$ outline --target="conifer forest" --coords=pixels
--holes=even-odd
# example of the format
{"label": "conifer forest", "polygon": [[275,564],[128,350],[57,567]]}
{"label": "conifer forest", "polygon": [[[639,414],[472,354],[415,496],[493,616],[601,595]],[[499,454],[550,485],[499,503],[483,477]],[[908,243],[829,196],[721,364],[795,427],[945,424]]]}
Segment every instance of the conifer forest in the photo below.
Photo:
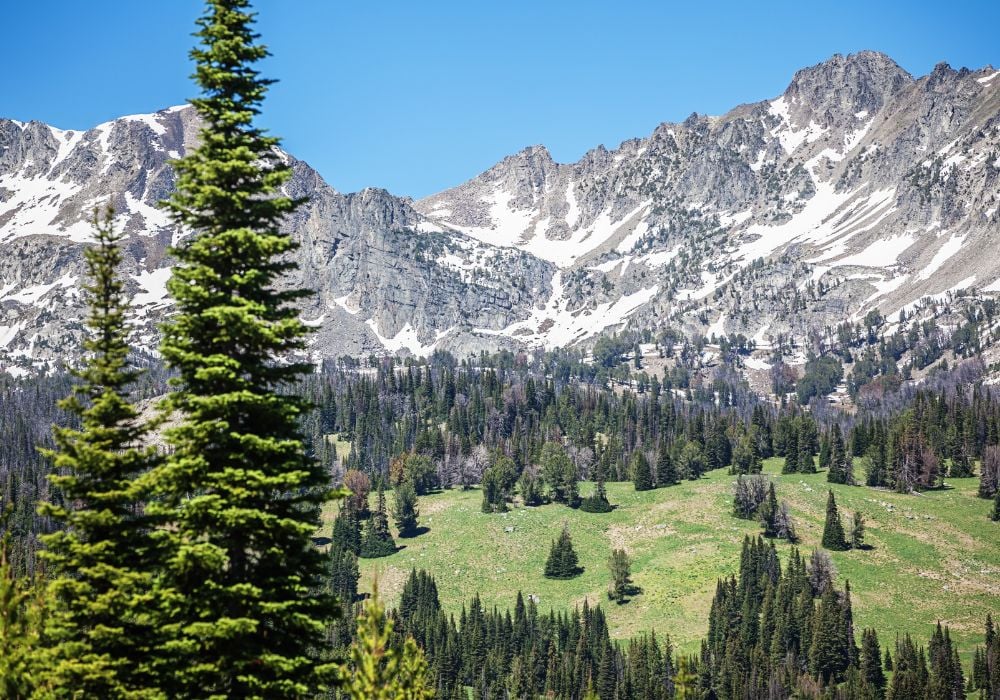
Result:
{"label": "conifer forest", "polygon": [[[301,169],[267,128],[268,94],[279,76],[250,0],[207,0],[194,24],[190,110],[200,131],[169,159],[172,187],[151,210],[182,232],[169,245],[168,311],[157,325],[155,347],[144,347],[126,267],[137,246],[108,196],[90,204],[80,281],[82,347],[43,367],[0,372],[0,698],[192,699],[197,698],[696,700],[1000,700],[1000,363],[992,354],[998,310],[995,298],[949,295],[884,316],[878,309],[825,321],[803,336],[699,330],[664,310],[562,343],[427,347],[427,351],[318,352],[329,330],[303,312],[315,302],[360,313],[303,270],[304,243],[288,224],[313,216]],[[786,258],[796,290],[771,277],[769,290],[803,299],[829,291]],[[562,286],[587,285],[586,274],[641,265],[639,243],[619,268],[600,263],[556,274]],[[416,262],[441,253],[444,234],[425,228],[426,242],[402,251]],[[704,275],[736,282],[769,273],[757,262]],[[701,297],[746,315],[738,294],[720,286]],[[920,167],[906,176],[931,194],[950,177],[938,156],[936,179],[924,184]],[[677,260],[695,266],[714,244],[707,235]],[[590,290],[607,314],[616,308],[607,284]],[[529,292],[524,280],[509,289],[490,281],[507,302]],[[700,224],[689,210],[682,225],[704,233],[721,224]],[[0,128],[0,162],[14,149]],[[0,178],[0,205],[15,195]],[[681,300],[683,275],[669,293]]]}

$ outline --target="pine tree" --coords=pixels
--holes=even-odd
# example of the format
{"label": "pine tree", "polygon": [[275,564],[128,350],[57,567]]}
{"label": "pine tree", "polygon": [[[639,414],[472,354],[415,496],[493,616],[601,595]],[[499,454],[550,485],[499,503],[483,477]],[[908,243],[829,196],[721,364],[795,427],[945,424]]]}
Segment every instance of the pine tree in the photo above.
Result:
{"label": "pine tree", "polygon": [[364,558],[376,558],[388,556],[396,552],[396,546],[389,528],[384,491],[380,482],[377,493],[376,508],[367,523],[360,547],[360,556]]}
{"label": "pine tree", "polygon": [[334,544],[330,550],[327,568],[327,588],[348,610],[359,594],[357,589],[360,576],[357,555]]}
{"label": "pine tree", "polygon": [[822,545],[827,549],[840,551],[848,549],[848,544],[832,490],[828,492],[828,498],[826,510],[826,516],[822,541]]}
{"label": "pine tree", "polygon": [[853,549],[865,549],[864,537],[865,533],[864,515],[859,511],[855,511],[853,515],[851,531],[850,546]]}
{"label": "pine tree", "polygon": [[63,409],[79,418],[80,428],[58,427],[54,429],[56,450],[45,451],[55,465],[50,481],[61,498],[42,504],[39,512],[60,524],[61,530],[43,537],[53,605],[47,642],[54,647],[47,671],[59,695],[80,694],[95,697],[114,697],[127,694],[143,697],[151,693],[150,654],[157,644],[155,630],[144,608],[153,573],[148,519],[141,514],[142,487],[139,480],[154,462],[153,449],[137,447],[146,431],[127,392],[139,373],[129,365],[123,284],[118,275],[121,236],[114,230],[114,211],[109,208],[94,217],[96,245],[85,250],[89,282],[85,289],[89,311],[84,349],[89,354],[82,369],[74,373],[79,381],[71,396],[59,403]]}
{"label": "pine tree", "polygon": [[813,634],[809,654],[810,672],[826,683],[838,677],[850,664],[846,646],[847,642],[841,622],[842,610],[835,591],[829,584],[821,597],[813,626]]}
{"label": "pine tree", "polygon": [[[820,447],[818,461],[818,466],[820,470],[827,469],[827,470],[831,469],[831,438],[826,434],[822,434],[820,441]],[[828,479],[830,478],[828,474]]]}
{"label": "pine tree", "polygon": [[154,479],[157,498],[152,512],[167,522],[157,533],[168,551],[158,593],[161,630],[171,640],[164,646],[158,681],[170,696],[266,696],[316,693],[328,668],[317,662],[326,625],[337,607],[322,591],[324,556],[311,542],[323,504],[331,495],[327,473],[305,453],[299,424],[307,403],[284,387],[312,370],[308,363],[293,361],[292,354],[306,350],[306,328],[293,304],[308,293],[284,287],[282,277],[296,266],[289,256],[296,244],[279,227],[301,202],[280,194],[292,171],[275,150],[279,141],[253,125],[270,81],[262,78],[254,66],[268,55],[255,33],[248,0],[208,0],[206,12],[198,21],[201,45],[191,52],[201,96],[191,101],[203,123],[199,146],[175,163],[177,189],[168,204],[172,217],[189,235],[172,252],[177,262],[168,286],[177,311],[163,328],[161,355],[177,376],[168,403],[180,422],[166,433],[172,452]]}
{"label": "pine tree", "polygon": [[841,430],[839,424],[834,424],[830,441],[830,466],[827,475],[827,480],[832,483],[837,483],[844,484],[849,483],[849,475],[848,458]]}
{"label": "pine tree", "polygon": [[347,663],[338,668],[337,674],[340,681],[341,691],[349,700],[422,700],[434,697],[428,666],[423,654],[412,637],[408,637],[400,644],[393,634],[393,620],[386,616],[384,608],[379,600],[377,586],[358,619],[356,635],[349,652]]}
{"label": "pine tree", "polygon": [[636,491],[645,491],[653,488],[651,471],[648,462],[640,449],[635,449],[630,458],[629,469],[633,476],[633,480]]}
{"label": "pine tree", "polygon": [[[8,559],[10,532],[8,529],[0,539],[0,698],[22,698],[35,697],[35,691],[42,690],[38,672],[48,661],[42,640],[48,603],[41,586],[33,586],[26,578],[18,577]],[[7,526],[5,515],[0,525]]]}
{"label": "pine tree", "polygon": [[800,473],[815,473],[817,472],[813,449],[814,448],[813,441],[814,430],[812,422],[802,418],[797,442],[798,450],[797,468]]}
{"label": "pine tree", "polygon": [[862,643],[860,655],[860,669],[864,683],[873,691],[874,697],[879,698],[883,696],[886,683],[886,678],[884,674],[877,635],[874,629],[865,629],[862,634]]}
{"label": "pine tree", "polygon": [[417,497],[415,489],[408,479],[394,489],[394,518],[400,537],[411,537],[417,535],[419,513],[417,506]]}
{"label": "pine tree", "polygon": [[659,488],[674,485],[679,483],[679,476],[677,471],[677,467],[670,452],[669,445],[665,439],[661,439],[658,451],[656,466],[656,486]]}
{"label": "pine tree", "polygon": [[767,497],[759,508],[757,513],[763,529],[765,537],[772,538],[779,536],[779,527],[780,511],[773,482],[770,482]]}
{"label": "pine tree", "polygon": [[605,469],[603,461],[599,461],[596,468],[595,479],[595,490],[593,494],[582,501],[580,508],[583,512],[598,513],[612,512],[613,508],[607,498],[605,479]]}
{"label": "pine tree", "polygon": [[609,557],[608,565],[611,576],[611,581],[608,592],[609,599],[621,604],[626,602],[627,598],[631,591],[631,562],[624,549],[614,549]]}
{"label": "pine tree", "polygon": [[794,427],[788,431],[787,440],[785,446],[785,460],[782,469],[783,474],[797,473],[799,470],[799,444],[797,431]]}
{"label": "pine tree", "polygon": [[357,556],[360,552],[361,546],[361,539],[360,526],[356,512],[350,504],[350,499],[345,499],[341,505],[339,513],[333,524],[331,539],[332,546],[348,551]]}
{"label": "pine tree", "polygon": [[573,547],[571,538],[568,528],[564,525],[559,538],[553,542],[545,567],[545,574],[546,578],[563,579],[572,578],[583,571],[578,565],[577,555]]}

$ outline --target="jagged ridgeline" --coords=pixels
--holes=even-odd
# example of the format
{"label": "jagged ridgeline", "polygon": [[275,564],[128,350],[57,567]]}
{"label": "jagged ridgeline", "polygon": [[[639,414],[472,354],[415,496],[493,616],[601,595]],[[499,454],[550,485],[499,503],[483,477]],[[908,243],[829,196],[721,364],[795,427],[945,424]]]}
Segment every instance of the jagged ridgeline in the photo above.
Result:
{"label": "jagged ridgeline", "polygon": [[[667,322],[688,337],[742,335],[761,348],[788,338],[837,341],[837,326],[876,311],[888,322],[876,326],[869,345],[892,333],[900,311],[925,320],[943,315],[931,302],[992,295],[999,288],[1000,266],[992,244],[1000,226],[1000,70],[936,67],[929,75],[913,77],[882,53],[860,52],[798,71],[782,95],[715,116],[693,115],[681,124],[661,124],[649,136],[624,142],[616,149],[595,148],[575,163],[555,163],[543,146],[529,147],[460,186],[415,202],[377,189],[340,194],[304,162],[282,152],[293,173],[287,192],[311,198],[285,225],[302,247],[294,255],[301,271],[287,282],[319,292],[302,310],[318,332],[310,351],[314,356],[447,349],[460,356],[482,349],[570,346],[621,327],[659,331]],[[82,131],[65,131],[41,123],[0,120],[0,360],[8,370],[25,371],[54,361],[81,341],[79,285],[91,203],[110,198],[128,235],[123,264],[139,330],[136,345],[154,348],[157,324],[167,310],[168,246],[182,234],[155,205],[176,186],[169,162],[194,148],[200,124],[193,108],[175,107],[154,114],[125,117]]]}

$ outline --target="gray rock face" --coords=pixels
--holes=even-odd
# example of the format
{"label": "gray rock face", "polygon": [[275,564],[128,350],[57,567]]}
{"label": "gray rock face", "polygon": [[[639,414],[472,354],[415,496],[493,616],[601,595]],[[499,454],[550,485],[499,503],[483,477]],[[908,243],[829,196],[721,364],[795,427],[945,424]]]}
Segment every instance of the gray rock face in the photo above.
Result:
{"label": "gray rock face", "polygon": [[541,147],[529,148],[462,185],[415,203],[430,218],[487,242],[527,250],[559,267],[558,296],[548,300],[549,315],[515,327],[534,342],[553,346],[578,341],[606,327],[679,325],[692,333],[744,333],[760,340],[779,333],[803,336],[877,309],[891,317],[924,297],[938,297],[968,287],[987,294],[1000,289],[1000,257],[994,253],[1000,227],[1000,73],[989,67],[974,72],[941,64],[929,75],[914,79],[884,54],[862,51],[798,71],[785,92],[775,100],[740,106],[720,117],[693,115],[680,124],[662,124],[648,138],[626,141],[612,152],[600,146],[573,164],[555,164]]}
{"label": "gray rock face", "polygon": [[[610,329],[674,326],[705,335],[741,332],[764,343],[768,337],[809,335],[877,309],[890,318],[925,297],[939,298],[962,288],[988,295],[1000,289],[1000,72],[988,67],[975,71],[940,65],[929,75],[914,79],[882,53],[862,52],[798,71],[781,97],[738,107],[719,118],[694,114],[680,124],[662,124],[645,138],[628,140],[612,151],[600,145],[572,164],[557,164],[543,146],[529,147],[462,185],[414,203],[375,189],[339,194],[305,163],[286,155],[295,172],[287,191],[310,199],[287,223],[288,230],[299,242],[297,283],[317,291],[303,306],[303,317],[318,328],[312,350],[316,358],[342,353],[455,351],[578,344]],[[0,120],[0,366],[15,373],[78,355],[81,327],[82,250],[90,237],[89,216],[96,205],[110,200],[128,237],[124,267],[133,297],[136,344],[155,349],[157,324],[168,311],[169,245],[183,235],[155,205],[174,188],[170,162],[196,144],[199,126],[193,109],[174,108],[153,114],[125,117],[84,132],[61,131],[43,124]]]}
{"label": "gray rock face", "polygon": [[[82,252],[90,238],[94,207],[110,202],[116,208],[118,225],[127,233],[123,269],[132,298],[136,345],[152,351],[157,347],[157,327],[171,307],[164,288],[170,272],[169,246],[184,235],[156,205],[174,188],[174,175],[168,160],[182,156],[196,142],[200,126],[192,108],[173,108],[155,114],[121,118],[85,132],[66,132],[41,124],[0,120],[0,367],[17,374],[77,356],[83,335],[81,286],[84,276]],[[376,189],[345,195],[337,192],[306,164],[283,153],[294,169],[287,193],[310,198],[285,224],[300,245],[295,257],[300,269],[287,283],[306,286],[317,293],[303,304],[303,317],[317,328],[312,347],[314,357],[386,351],[429,351],[432,345],[462,347],[469,328],[502,329],[550,294],[551,265],[521,251],[491,246],[430,222],[406,201]]]}

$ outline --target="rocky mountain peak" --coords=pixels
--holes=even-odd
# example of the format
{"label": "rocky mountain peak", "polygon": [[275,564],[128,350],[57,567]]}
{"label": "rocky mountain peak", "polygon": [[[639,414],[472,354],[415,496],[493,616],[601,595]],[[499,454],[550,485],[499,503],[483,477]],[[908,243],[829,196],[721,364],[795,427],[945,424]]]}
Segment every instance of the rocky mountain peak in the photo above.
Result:
{"label": "rocky mountain peak", "polygon": [[888,56],[875,50],[846,55],[836,54],[828,60],[796,72],[783,96],[793,118],[793,124],[806,125],[814,121],[822,127],[827,128],[850,119],[859,113],[874,114],[905,87],[913,82],[913,77]]}
{"label": "rocky mountain peak", "polygon": [[[884,54],[861,52],[802,69],[778,99],[735,107],[720,118],[694,114],[681,124],[662,123],[647,137],[626,140],[613,150],[596,145],[575,163],[557,164],[544,146],[528,146],[457,187],[414,202],[373,187],[349,195],[336,192],[305,162],[281,152],[294,171],[285,192],[309,200],[284,223],[301,247],[295,252],[299,278],[288,282],[318,291],[303,306],[303,318],[317,328],[313,356],[380,351],[427,353],[436,348],[466,351],[580,344],[620,327],[680,330],[693,336],[742,333],[762,347],[776,334],[812,343],[816,332],[879,310],[889,319],[970,288],[983,295],[1000,291],[1000,262],[993,253],[1000,226],[1000,130],[1000,73],[990,68],[956,71],[944,64],[916,81]],[[55,361],[80,341],[82,249],[89,239],[88,215],[97,203],[112,200],[128,238],[123,269],[133,300],[137,346],[156,348],[156,324],[168,310],[169,245],[181,234],[156,203],[170,194],[175,181],[170,162],[197,142],[200,126],[195,109],[184,107],[118,119],[84,131],[62,131],[40,123],[0,120],[0,370],[17,371]]]}

